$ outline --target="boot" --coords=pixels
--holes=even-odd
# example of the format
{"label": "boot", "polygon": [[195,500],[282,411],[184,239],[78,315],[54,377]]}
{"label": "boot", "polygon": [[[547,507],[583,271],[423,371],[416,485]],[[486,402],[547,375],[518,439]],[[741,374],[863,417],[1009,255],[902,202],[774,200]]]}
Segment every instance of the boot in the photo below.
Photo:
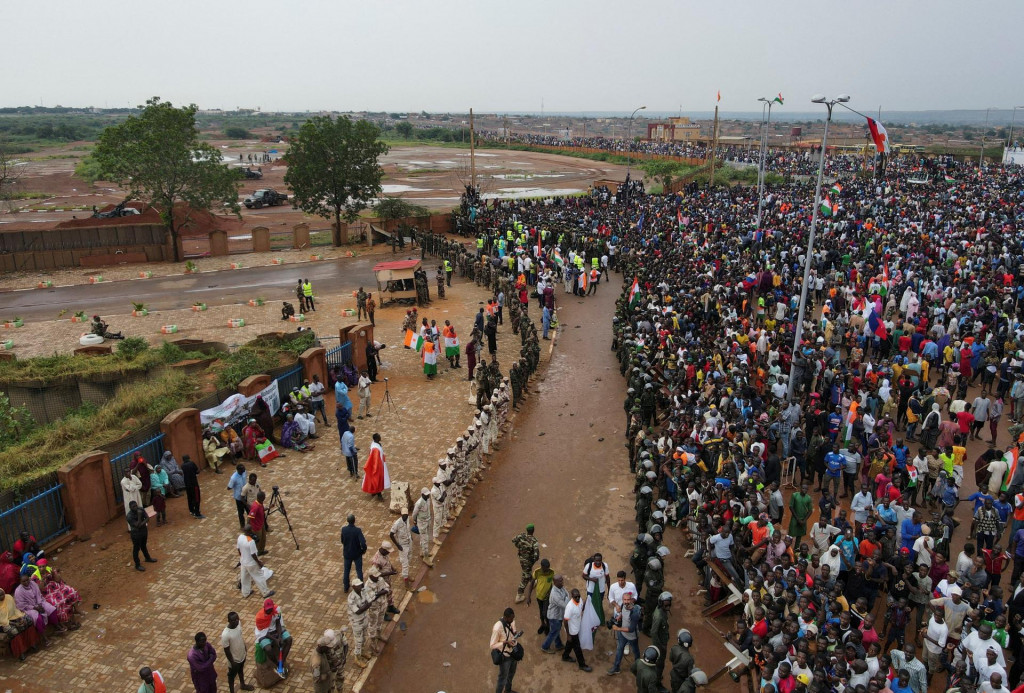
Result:
{"label": "boot", "polygon": [[367,660],[363,659],[362,655],[356,655],[354,658],[354,663],[359,667],[365,669],[368,664]]}

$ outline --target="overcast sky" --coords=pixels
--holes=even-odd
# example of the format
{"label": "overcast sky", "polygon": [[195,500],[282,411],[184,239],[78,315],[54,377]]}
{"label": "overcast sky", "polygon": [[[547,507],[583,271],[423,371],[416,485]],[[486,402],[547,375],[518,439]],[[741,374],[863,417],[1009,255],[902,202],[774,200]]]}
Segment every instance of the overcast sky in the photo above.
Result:
{"label": "overcast sky", "polygon": [[651,110],[708,111],[720,89],[724,111],[759,110],[756,98],[783,92],[787,106],[807,110],[812,93],[850,93],[852,106],[867,110],[980,109],[1024,104],[1020,76],[1024,71],[1024,0],[996,0],[974,5],[952,0],[828,2],[821,1],[627,0],[430,0],[244,0],[52,0],[46,3],[21,1],[5,3],[5,66],[0,105],[124,106],[141,104],[149,95],[208,108],[260,107],[264,110],[314,110],[465,111],[471,106],[481,112],[540,111],[542,98],[546,111],[627,111],[644,104]]}

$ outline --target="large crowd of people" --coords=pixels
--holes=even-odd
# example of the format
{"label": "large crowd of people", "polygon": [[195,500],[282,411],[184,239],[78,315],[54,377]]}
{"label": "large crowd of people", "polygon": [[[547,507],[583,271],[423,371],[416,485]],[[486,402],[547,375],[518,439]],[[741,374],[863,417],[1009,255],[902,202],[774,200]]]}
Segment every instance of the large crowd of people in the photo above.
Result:
{"label": "large crowd of people", "polygon": [[[879,180],[858,173],[852,160],[833,170],[811,255],[807,251],[814,201],[814,186],[801,182],[769,189],[763,225],[755,229],[757,194],[752,188],[720,188],[666,196],[593,194],[532,202],[472,201],[463,206],[462,231],[476,237],[480,254],[497,251],[542,276],[580,264],[622,272],[623,288],[614,321],[614,347],[629,385],[625,404],[630,470],[636,474],[637,547],[630,559],[646,631],[664,603],[664,536],[675,529],[691,546],[708,600],[737,618],[728,637],[750,660],[746,671],[761,691],[925,691],[934,679],[946,688],[1000,690],[1021,683],[1024,594],[1017,581],[1024,567],[1024,471],[1017,463],[1024,426],[1024,326],[1019,305],[1024,254],[1018,219],[1024,211],[1020,170],[966,163],[897,160]],[[669,647],[661,627],[650,664],[643,648],[635,648],[639,682],[651,664],[659,687]],[[510,657],[517,642],[511,622],[495,625],[492,647]],[[807,263],[806,308],[799,345],[793,345]]]}

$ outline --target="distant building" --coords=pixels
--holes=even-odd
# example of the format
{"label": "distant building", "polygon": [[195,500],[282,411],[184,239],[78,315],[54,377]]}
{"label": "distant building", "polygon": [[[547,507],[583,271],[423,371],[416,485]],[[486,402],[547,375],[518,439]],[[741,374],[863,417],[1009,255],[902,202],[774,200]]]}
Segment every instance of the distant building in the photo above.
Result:
{"label": "distant building", "polygon": [[700,135],[700,125],[691,123],[689,117],[673,117],[664,122],[648,122],[647,127],[647,140],[665,142],[687,142],[696,141]]}

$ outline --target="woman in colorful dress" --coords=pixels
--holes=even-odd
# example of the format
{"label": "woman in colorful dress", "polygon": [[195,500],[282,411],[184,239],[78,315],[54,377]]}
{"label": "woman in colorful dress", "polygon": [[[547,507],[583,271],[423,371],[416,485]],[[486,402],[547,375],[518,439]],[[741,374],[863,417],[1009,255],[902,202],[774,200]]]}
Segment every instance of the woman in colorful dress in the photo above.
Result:
{"label": "woman in colorful dress", "polygon": [[70,630],[77,630],[81,626],[77,621],[77,604],[82,601],[78,591],[66,584],[57,568],[51,566],[43,577],[43,587],[44,599],[57,609],[58,618],[61,623],[65,623]]}

